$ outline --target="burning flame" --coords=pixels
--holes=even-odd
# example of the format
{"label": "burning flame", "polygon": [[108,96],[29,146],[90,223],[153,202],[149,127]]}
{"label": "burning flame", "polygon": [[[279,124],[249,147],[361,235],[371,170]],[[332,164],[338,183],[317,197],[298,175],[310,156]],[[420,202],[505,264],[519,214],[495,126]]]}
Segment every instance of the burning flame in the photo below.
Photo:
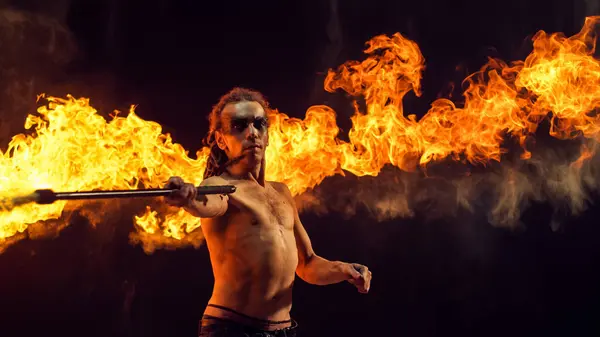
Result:
{"label": "burning flame", "polygon": [[[391,36],[376,36],[367,43],[365,61],[348,61],[336,70],[330,70],[325,81],[325,89],[331,92],[341,89],[353,96],[364,98],[364,110],[357,100],[348,142],[339,141],[335,112],[327,106],[313,106],[308,109],[303,121],[276,111],[271,112],[270,145],[267,151],[267,179],[285,182],[296,196],[321,183],[326,177],[347,172],[360,176],[376,176],[384,166],[390,164],[408,172],[446,158],[481,165],[500,160],[506,149],[501,147],[506,134],[511,135],[521,141],[523,160],[531,156],[525,145],[544,119],[551,121],[550,135],[560,139],[574,138],[581,135],[598,141],[600,124],[594,111],[600,104],[600,62],[594,57],[596,38],[594,28],[600,17],[589,17],[579,33],[571,37],[541,31],[533,37],[533,52],[524,60],[509,64],[493,58],[477,72],[465,79],[464,102],[459,105],[448,99],[436,99],[424,117],[418,120],[415,114],[405,114],[402,99],[411,91],[420,96],[420,81],[425,62],[417,44],[398,33]],[[161,187],[169,177],[177,175],[194,184],[201,182],[208,152],[205,148],[197,152],[195,158],[163,132],[160,124],[139,118],[132,107],[126,116],[114,115],[110,122],[100,116],[87,99],[47,97],[49,104],[38,109],[39,115],[29,115],[24,126],[36,132],[14,136],[6,152],[0,152],[0,190],[11,195],[30,192],[39,188],[52,188],[60,191],[126,189]],[[144,214],[135,217],[136,228],[142,233],[183,241],[200,225],[200,221],[180,209],[171,209],[165,213],[148,207]],[[27,229],[28,224],[60,218],[66,203],[60,201],[50,205],[27,204],[0,215],[0,240],[6,240]],[[577,163],[591,157],[587,149]]]}

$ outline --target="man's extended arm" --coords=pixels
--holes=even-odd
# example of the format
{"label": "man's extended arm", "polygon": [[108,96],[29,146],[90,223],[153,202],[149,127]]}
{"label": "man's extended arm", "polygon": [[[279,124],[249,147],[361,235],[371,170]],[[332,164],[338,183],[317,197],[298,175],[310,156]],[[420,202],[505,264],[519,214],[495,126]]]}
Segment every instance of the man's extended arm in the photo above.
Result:
{"label": "man's extended arm", "polygon": [[[173,194],[166,198],[168,203],[173,206],[183,207],[187,212],[197,217],[204,218],[210,218],[223,215],[227,211],[229,198],[228,195],[221,195],[213,194],[196,196],[196,188],[193,184],[186,183],[179,177],[171,177],[165,188],[174,188],[179,190]],[[226,183],[221,177],[211,177],[201,182],[200,186],[205,186],[222,185]]]}
{"label": "man's extended arm", "polygon": [[297,214],[296,210],[296,220],[294,226],[294,231],[298,253],[298,265],[296,271],[297,275],[303,280],[308,283],[318,285],[326,285],[333,284],[348,280],[356,279],[362,276],[351,264],[339,261],[331,261],[317,255],[314,251],[309,237]]}
{"label": "man's extended arm", "polygon": [[[294,232],[298,254],[298,265],[296,271],[297,275],[303,280],[308,283],[316,285],[326,285],[338,283],[344,281],[349,281],[355,285],[361,292],[368,292],[370,285],[371,273],[366,266],[338,261],[331,261],[317,255],[314,251],[309,236],[300,220],[299,215],[290,191],[284,184],[281,185],[282,192],[286,194],[294,209]],[[360,273],[357,268],[361,270]]]}

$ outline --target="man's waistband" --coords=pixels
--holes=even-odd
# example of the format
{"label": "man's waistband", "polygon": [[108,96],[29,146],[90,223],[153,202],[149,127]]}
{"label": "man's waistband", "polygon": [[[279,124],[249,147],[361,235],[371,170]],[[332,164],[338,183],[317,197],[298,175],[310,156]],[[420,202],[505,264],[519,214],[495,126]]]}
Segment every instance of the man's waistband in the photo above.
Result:
{"label": "man's waistband", "polygon": [[204,315],[202,319],[202,325],[213,324],[223,321],[229,321],[250,327],[262,330],[270,331],[293,328],[297,325],[295,321],[291,319],[287,320],[279,321],[266,320],[250,316],[242,313],[230,308],[213,304],[208,304]]}

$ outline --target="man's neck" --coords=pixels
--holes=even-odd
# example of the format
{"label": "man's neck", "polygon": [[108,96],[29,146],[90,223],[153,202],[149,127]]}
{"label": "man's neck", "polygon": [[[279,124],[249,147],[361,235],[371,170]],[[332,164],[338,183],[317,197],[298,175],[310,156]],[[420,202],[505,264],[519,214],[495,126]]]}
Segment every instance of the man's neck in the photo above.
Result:
{"label": "man's neck", "polygon": [[230,166],[227,169],[228,174],[236,179],[247,180],[255,181],[262,186],[264,186],[264,181],[261,181],[260,173],[261,165],[259,164],[253,167],[249,168],[244,165],[240,163],[240,164]]}

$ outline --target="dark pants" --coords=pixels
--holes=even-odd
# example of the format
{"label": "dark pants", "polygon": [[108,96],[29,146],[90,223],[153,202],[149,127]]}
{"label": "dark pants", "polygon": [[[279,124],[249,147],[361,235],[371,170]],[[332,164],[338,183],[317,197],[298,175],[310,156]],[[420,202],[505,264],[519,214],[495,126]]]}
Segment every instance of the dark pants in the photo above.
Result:
{"label": "dark pants", "polygon": [[208,317],[204,316],[201,321],[199,332],[199,337],[296,337],[297,322],[293,321],[291,327],[279,329],[273,331],[263,330],[229,320],[212,317]]}

